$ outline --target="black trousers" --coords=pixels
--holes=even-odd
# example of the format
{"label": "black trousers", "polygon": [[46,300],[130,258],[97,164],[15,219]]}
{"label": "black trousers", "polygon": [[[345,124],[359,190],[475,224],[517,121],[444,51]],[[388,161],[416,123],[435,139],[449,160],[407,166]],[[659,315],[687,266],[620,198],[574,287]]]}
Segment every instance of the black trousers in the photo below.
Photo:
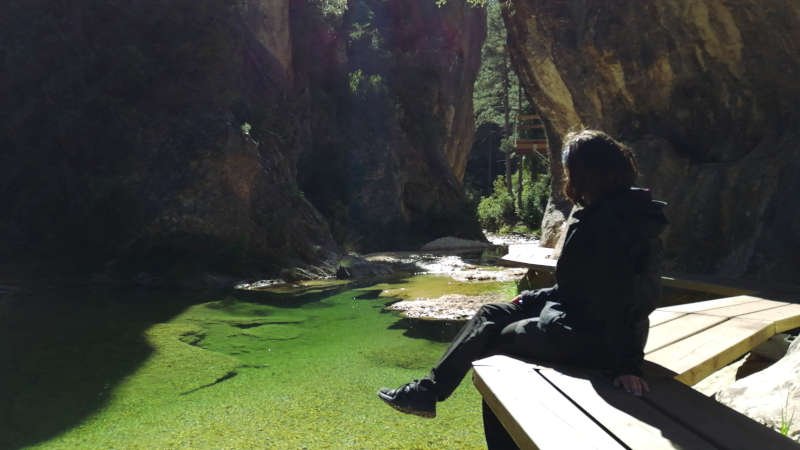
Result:
{"label": "black trousers", "polygon": [[[540,325],[538,317],[544,306],[544,301],[527,302],[524,306],[508,303],[489,304],[482,306],[476,314],[464,325],[427,378],[431,381],[439,402],[449,397],[468,372],[473,361],[490,355],[501,354],[529,358],[544,362],[580,364],[586,357],[586,339],[570,331],[556,327],[544,329]],[[516,447],[508,434],[484,402],[483,409],[484,425],[488,447],[492,449],[512,449]]]}

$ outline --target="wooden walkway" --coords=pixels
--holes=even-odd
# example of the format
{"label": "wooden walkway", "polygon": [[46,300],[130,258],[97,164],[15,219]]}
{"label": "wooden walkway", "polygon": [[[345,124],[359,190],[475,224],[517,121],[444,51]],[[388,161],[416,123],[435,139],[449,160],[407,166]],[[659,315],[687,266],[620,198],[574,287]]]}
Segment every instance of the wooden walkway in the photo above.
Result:
{"label": "wooden walkway", "polygon": [[645,359],[673,371],[676,379],[688,385],[693,385],[714,372],[732,362],[776,334],[800,327],[800,305],[749,296],[737,296],[687,304],[660,308],[650,314],[650,332],[645,350]]}
{"label": "wooden walkway", "polygon": [[[694,384],[743,355],[776,334],[800,327],[800,305],[790,302],[770,300],[745,294],[752,294],[756,290],[729,286],[713,281],[666,276],[661,279],[666,286],[732,296],[702,302],[659,308],[650,315],[650,332],[644,358],[675,372],[677,380],[689,385]],[[550,271],[554,271],[557,260],[552,258],[553,250],[533,244],[522,244],[509,246],[509,253],[502,258],[506,264]]]}
{"label": "wooden walkway", "polygon": [[[704,276],[677,274],[667,274],[661,277],[663,285],[667,287],[705,292],[720,296],[753,295],[760,293],[760,289],[750,286],[741,286],[736,283]],[[539,244],[515,244],[509,246],[508,253],[499,260],[499,264],[515,267],[526,267],[551,272],[555,270],[557,259],[553,258],[554,249],[537,246]]]}
{"label": "wooden walkway", "polygon": [[597,448],[602,449],[800,449],[800,445],[689,387],[747,352],[776,333],[800,327],[800,305],[748,296],[737,296],[656,309],[651,315],[650,335],[645,350],[645,376],[652,391],[638,398],[613,387],[610,378],[594,371],[543,366],[500,355],[473,362],[474,382],[479,392],[521,449]]}

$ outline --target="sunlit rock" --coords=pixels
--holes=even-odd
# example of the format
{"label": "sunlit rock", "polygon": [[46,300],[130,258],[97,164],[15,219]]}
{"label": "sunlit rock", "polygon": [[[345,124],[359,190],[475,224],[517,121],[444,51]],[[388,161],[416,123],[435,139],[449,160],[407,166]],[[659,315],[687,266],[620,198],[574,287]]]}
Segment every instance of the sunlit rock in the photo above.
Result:
{"label": "sunlit rock", "polygon": [[436,239],[425,244],[421,248],[422,251],[478,251],[483,250],[492,246],[492,244],[486,242],[474,240],[470,240],[449,236]]}
{"label": "sunlit rock", "polygon": [[435,298],[419,299],[396,302],[388,306],[387,309],[401,312],[403,316],[416,319],[441,320],[466,320],[473,316],[482,305],[489,303],[494,303],[510,300],[499,294],[491,295],[469,296],[457,294],[450,294]]}
{"label": "sunlit rock", "polygon": [[800,380],[797,375],[800,371],[800,339],[795,338],[785,356],[774,364],[761,371],[737,381],[716,395],[717,400],[760,422],[777,429],[785,426],[790,436],[800,437]]}
{"label": "sunlit rock", "polygon": [[794,124],[800,123],[800,88],[796,74],[800,72],[800,55],[795,44],[800,38],[800,3],[747,0],[732,4],[720,0],[639,2],[547,2],[528,0],[513,0],[503,3],[510,50],[522,83],[544,119],[549,139],[554,196],[543,224],[543,244],[555,246],[557,230],[570,210],[560,193],[563,182],[559,148],[566,132],[582,127],[600,128],[631,145],[637,153],[641,171],[640,184],[654,188],[655,196],[669,202],[666,212],[671,223],[664,236],[668,268],[679,271],[794,282],[800,265],[796,256],[800,243],[800,213],[793,193],[800,191],[800,133]]}

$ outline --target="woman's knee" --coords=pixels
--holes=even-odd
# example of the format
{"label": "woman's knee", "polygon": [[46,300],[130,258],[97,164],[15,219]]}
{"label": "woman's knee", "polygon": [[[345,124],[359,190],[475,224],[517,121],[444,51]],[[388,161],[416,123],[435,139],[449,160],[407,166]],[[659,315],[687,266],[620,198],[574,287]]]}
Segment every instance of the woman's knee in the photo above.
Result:
{"label": "woman's knee", "polygon": [[532,333],[539,333],[539,317],[533,317],[527,319],[519,320],[511,323],[502,329],[501,335],[518,337],[523,336],[528,336]]}
{"label": "woman's knee", "polygon": [[476,315],[483,316],[488,316],[493,315],[497,312],[496,304],[490,303],[489,304],[485,304],[481,305],[479,309],[477,310]]}
{"label": "woman's knee", "polygon": [[496,352],[524,357],[536,357],[549,351],[550,342],[542,332],[538,326],[539,322],[539,318],[532,318],[514,322],[503,328],[497,340]]}

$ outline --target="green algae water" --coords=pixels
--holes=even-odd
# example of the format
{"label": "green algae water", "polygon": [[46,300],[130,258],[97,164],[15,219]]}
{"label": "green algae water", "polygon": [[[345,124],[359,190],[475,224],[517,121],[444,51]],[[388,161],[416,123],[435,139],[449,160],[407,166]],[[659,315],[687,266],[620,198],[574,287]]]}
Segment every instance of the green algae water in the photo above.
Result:
{"label": "green algae water", "polygon": [[393,387],[424,374],[435,363],[459,325],[405,320],[383,309],[393,299],[385,294],[416,297],[425,292],[471,293],[492,291],[505,295],[513,290],[513,283],[457,283],[446,277],[423,276],[360,288],[314,285],[283,292],[208,294],[134,292],[69,292],[17,295],[0,301],[4,360],[0,448],[114,448],[447,449],[484,448],[480,398],[468,379],[438,410],[438,418],[430,420],[397,413],[377,399],[375,392],[381,386]]}

